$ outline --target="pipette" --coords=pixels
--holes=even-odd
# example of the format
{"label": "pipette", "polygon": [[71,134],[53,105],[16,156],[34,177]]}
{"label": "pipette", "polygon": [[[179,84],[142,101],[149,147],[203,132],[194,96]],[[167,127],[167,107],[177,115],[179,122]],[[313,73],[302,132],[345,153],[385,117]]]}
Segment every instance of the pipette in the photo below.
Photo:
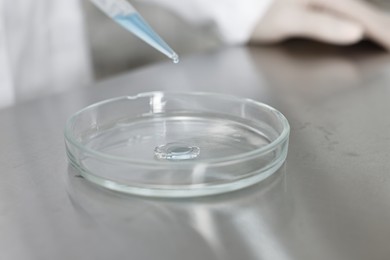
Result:
{"label": "pipette", "polygon": [[147,43],[153,47],[173,60],[174,64],[179,62],[179,57],[169,46],[148,24],[136,10],[128,1],[124,0],[91,0],[97,7],[112,19]]}

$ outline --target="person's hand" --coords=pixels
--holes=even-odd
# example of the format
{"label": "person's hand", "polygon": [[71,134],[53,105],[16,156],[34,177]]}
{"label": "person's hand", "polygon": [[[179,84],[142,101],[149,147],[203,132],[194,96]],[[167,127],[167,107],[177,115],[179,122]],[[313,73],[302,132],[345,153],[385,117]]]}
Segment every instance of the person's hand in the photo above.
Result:
{"label": "person's hand", "polygon": [[357,0],[274,0],[269,9],[259,22],[252,35],[251,41],[257,43],[271,43],[278,42],[293,37],[302,37],[309,38],[333,44],[347,45],[355,43],[366,37],[375,41],[390,51],[390,14],[382,11],[367,3]]}

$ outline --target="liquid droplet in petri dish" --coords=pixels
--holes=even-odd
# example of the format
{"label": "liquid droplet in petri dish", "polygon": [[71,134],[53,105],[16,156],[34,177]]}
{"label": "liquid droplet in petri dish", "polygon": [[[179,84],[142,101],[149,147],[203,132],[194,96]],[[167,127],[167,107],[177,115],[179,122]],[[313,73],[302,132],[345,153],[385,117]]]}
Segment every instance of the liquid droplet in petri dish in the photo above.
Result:
{"label": "liquid droplet in petri dish", "polygon": [[192,146],[182,143],[166,143],[168,144],[161,145],[156,147],[154,151],[155,155],[156,158],[162,160],[167,160],[178,161],[182,160],[195,159],[200,153],[200,148],[196,146]]}

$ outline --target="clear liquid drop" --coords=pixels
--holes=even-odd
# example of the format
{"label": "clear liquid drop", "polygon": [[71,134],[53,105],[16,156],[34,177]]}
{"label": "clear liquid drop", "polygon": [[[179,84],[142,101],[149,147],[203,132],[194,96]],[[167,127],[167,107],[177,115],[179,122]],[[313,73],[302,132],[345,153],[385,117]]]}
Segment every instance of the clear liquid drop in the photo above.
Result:
{"label": "clear liquid drop", "polygon": [[154,151],[155,155],[156,158],[162,160],[172,160],[176,161],[192,159],[197,158],[200,153],[200,148],[196,146],[192,146],[182,143],[166,143],[168,144],[161,145],[156,147]]}
{"label": "clear liquid drop", "polygon": [[174,64],[175,62],[175,64],[179,63],[179,56],[175,53],[174,53],[171,58]]}

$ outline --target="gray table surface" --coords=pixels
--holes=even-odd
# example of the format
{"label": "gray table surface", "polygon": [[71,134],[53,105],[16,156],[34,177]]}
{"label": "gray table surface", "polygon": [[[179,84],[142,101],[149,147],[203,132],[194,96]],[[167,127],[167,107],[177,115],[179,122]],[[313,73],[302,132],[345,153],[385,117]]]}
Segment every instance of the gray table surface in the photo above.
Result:
{"label": "gray table surface", "polygon": [[[162,259],[166,260],[183,259],[242,259],[390,259],[390,57],[386,53],[371,46],[357,46],[345,49],[312,45],[305,47],[296,42],[286,46],[253,48],[228,48],[184,58],[178,66],[167,62],[143,68],[116,77],[87,88],[75,88],[68,92],[17,105],[0,111],[0,259],[14,260],[29,259],[135,259],[139,260]],[[265,102],[277,108],[289,119],[291,130],[289,153],[285,166],[265,181],[243,190],[222,195],[195,199],[151,199],[115,193],[96,186],[83,179],[67,164],[63,139],[63,129],[66,119],[76,111],[94,102],[116,96],[129,95],[152,90],[189,91],[206,91],[232,94]]]}

